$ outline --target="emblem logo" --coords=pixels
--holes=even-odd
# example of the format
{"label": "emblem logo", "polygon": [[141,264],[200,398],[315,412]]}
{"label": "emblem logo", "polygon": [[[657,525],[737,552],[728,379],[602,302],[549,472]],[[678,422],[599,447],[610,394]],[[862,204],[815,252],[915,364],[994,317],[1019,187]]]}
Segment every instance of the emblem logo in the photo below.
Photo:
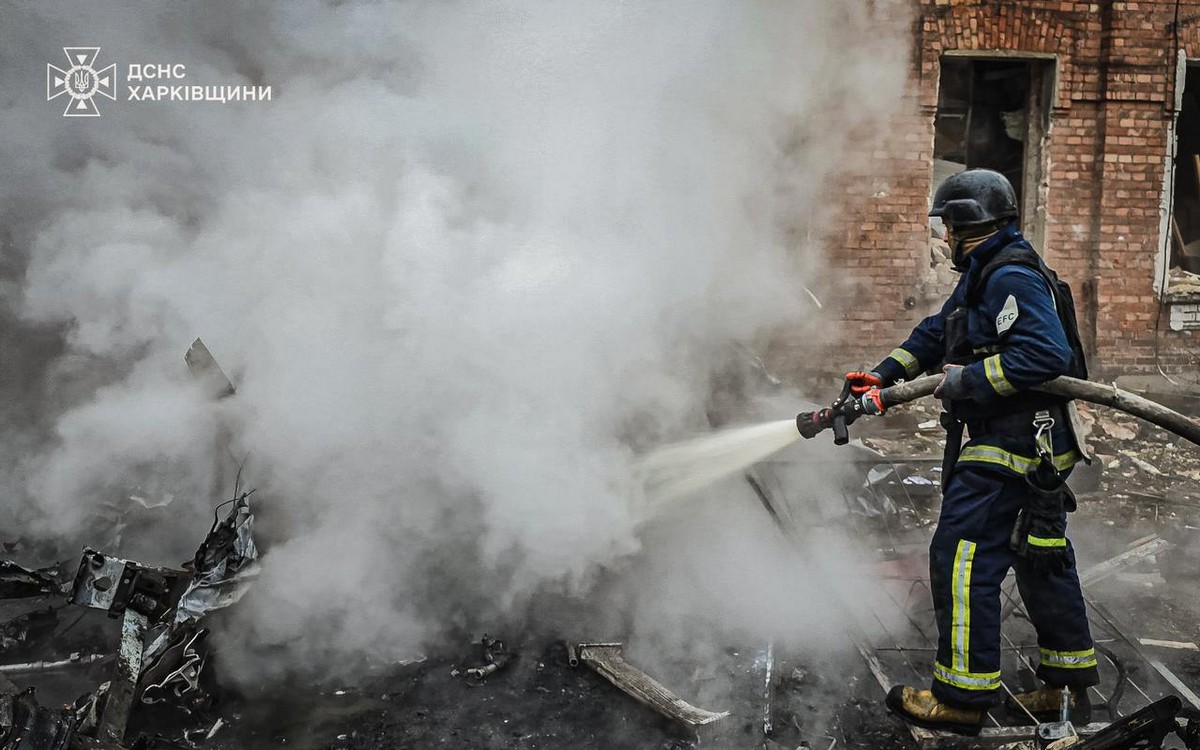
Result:
{"label": "emblem logo", "polygon": [[1015,296],[1010,294],[1006,300],[996,319],[997,334],[1002,334],[1009,330],[1016,321],[1019,316],[1019,310]]}
{"label": "emblem logo", "polygon": [[100,113],[93,99],[98,94],[116,101],[115,63],[97,71],[94,66],[100,47],[63,47],[70,66],[65,70],[47,63],[47,102],[65,94],[69,97],[63,117],[99,117]]}

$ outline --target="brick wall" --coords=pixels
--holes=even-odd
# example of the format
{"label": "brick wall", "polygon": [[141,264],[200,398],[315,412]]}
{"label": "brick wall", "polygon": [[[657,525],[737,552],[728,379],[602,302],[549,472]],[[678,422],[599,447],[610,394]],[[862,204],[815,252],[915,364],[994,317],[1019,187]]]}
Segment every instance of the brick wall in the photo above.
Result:
{"label": "brick wall", "polygon": [[1200,334],[1170,328],[1171,311],[1154,291],[1161,237],[1162,199],[1174,113],[1177,48],[1200,59],[1200,0],[1183,0],[1170,2],[1003,2],[972,0],[915,0],[914,49],[907,106],[873,153],[869,166],[850,183],[843,196],[849,218],[830,237],[832,274],[824,287],[835,292],[843,325],[821,360],[835,368],[872,364],[903,338],[915,323],[938,307],[948,288],[931,284],[926,214],[932,179],[933,131],[941,57],[946,54],[1053,56],[1058,78],[1045,145],[1045,257],[1074,287],[1084,338],[1092,350],[1093,370],[1108,374],[1153,371],[1159,363],[1170,373],[1191,372],[1200,360]]}

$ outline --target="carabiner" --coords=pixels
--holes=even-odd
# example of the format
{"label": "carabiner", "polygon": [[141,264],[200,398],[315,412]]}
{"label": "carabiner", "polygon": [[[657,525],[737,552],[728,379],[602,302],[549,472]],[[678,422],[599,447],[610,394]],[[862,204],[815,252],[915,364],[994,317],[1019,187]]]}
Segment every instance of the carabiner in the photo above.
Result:
{"label": "carabiner", "polygon": [[1055,421],[1048,410],[1043,410],[1035,413],[1032,424],[1036,428],[1035,437],[1035,443],[1039,456],[1048,460],[1053,461],[1053,446],[1051,429],[1055,426]]}

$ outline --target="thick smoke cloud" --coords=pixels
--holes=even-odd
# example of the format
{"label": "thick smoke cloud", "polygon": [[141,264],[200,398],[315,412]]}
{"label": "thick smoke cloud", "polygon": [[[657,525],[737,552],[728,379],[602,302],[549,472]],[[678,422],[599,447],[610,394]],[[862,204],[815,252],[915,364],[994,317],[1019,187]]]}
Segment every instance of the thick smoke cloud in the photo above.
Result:
{"label": "thick smoke cloud", "polygon": [[[353,658],[406,659],[443,633],[511,615],[545,592],[601,597],[647,633],[687,617],[712,591],[685,592],[691,571],[720,568],[716,586],[741,591],[715,619],[744,629],[772,604],[742,584],[769,569],[791,582],[760,518],[715,501],[674,531],[640,525],[641,490],[630,467],[639,449],[703,428],[714,376],[738,344],[756,347],[779,328],[812,323],[803,285],[820,263],[815,239],[830,222],[827,182],[853,158],[848,132],[884,122],[903,89],[903,35],[876,2],[663,2],[29,4],[8,7],[0,24],[0,131],[4,406],[4,527],[76,544],[142,492],[169,503],[134,545],[168,563],[188,555],[216,503],[231,493],[229,466],[244,459],[268,539],[261,581],[223,637],[261,658],[243,661],[245,679],[303,667],[331,670]],[[72,121],[41,96],[46,61],[61,65],[62,45],[101,45],[101,64],[183,63],[189,84],[271,85],[272,102],[198,103],[99,100],[102,118]],[[238,385],[238,397],[211,405],[182,369],[181,353],[199,334]],[[701,556],[694,541],[706,534],[722,540]]]}

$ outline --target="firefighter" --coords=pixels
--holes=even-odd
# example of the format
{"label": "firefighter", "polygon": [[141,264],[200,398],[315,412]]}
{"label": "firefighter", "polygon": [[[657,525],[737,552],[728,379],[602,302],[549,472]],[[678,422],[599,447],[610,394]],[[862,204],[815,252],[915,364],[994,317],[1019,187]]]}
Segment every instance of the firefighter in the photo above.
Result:
{"label": "firefighter", "polygon": [[1074,720],[1087,722],[1086,688],[1098,682],[1097,663],[1070,541],[1065,537],[1066,513],[1075,503],[1064,480],[1085,449],[1072,427],[1074,403],[1027,389],[1061,375],[1087,378],[1069,288],[1048,268],[1018,230],[1016,194],[1007,179],[997,172],[974,168],[949,177],[936,191],[930,213],[943,221],[960,281],[940,311],[919,323],[908,338],[872,371],[845,375],[857,396],[941,367],[945,378],[934,395],[942,401],[947,439],[943,468],[943,503],[930,550],[930,579],[939,638],[930,690],[898,685],[887,695],[888,708],[915,725],[973,735],[980,731],[987,709],[1001,699],[1001,585],[1010,568],[1015,570],[1019,593],[1037,633],[1040,658],[1037,674],[1046,687],[1015,698],[1038,718],[1052,719],[1061,705],[1063,686],[1070,687]]}

